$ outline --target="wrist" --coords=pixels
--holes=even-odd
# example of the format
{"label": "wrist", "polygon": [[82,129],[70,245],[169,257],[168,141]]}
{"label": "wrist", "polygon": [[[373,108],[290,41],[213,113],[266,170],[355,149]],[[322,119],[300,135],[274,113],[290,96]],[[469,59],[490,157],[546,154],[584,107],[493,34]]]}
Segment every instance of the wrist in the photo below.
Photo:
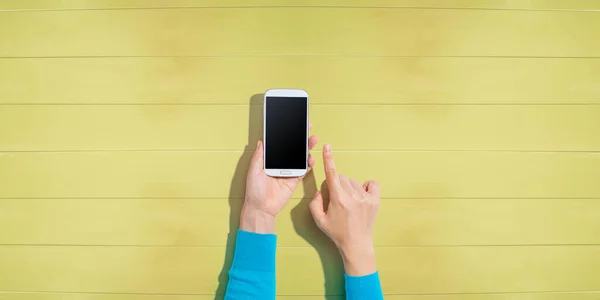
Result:
{"label": "wrist", "polygon": [[375,251],[372,243],[364,243],[362,244],[356,244],[356,246],[350,246],[340,247],[340,252],[344,264],[345,274],[352,276],[363,276],[375,273],[377,269],[376,264]]}
{"label": "wrist", "polygon": [[240,220],[240,224],[239,228],[245,231],[263,234],[275,234],[275,216],[255,208],[247,207],[245,204],[242,209]]}

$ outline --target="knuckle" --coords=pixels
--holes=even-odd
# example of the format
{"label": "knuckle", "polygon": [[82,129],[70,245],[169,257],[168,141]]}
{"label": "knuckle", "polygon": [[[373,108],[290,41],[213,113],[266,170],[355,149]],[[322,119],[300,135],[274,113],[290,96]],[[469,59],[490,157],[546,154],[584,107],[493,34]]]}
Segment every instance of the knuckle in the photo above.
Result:
{"label": "knuckle", "polygon": [[329,167],[327,167],[326,172],[331,175],[335,175],[337,172],[336,168],[331,166]]}

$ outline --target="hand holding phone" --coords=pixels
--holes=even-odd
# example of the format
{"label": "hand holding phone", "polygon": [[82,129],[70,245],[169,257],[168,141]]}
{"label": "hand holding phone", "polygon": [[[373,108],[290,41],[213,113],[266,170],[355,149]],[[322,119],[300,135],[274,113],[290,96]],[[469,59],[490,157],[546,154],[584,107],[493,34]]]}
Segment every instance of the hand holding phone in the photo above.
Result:
{"label": "hand holding phone", "polygon": [[[280,212],[291,197],[298,184],[301,182],[303,177],[309,172],[315,163],[315,159],[308,153],[317,143],[317,136],[312,136],[307,139],[302,138],[300,156],[307,157],[295,162],[299,166],[302,164],[306,166],[304,169],[294,169],[292,170],[304,170],[292,174],[303,174],[295,177],[281,176],[276,177],[268,175],[265,168],[267,164],[265,160],[265,144],[260,141],[257,144],[257,149],[253,155],[247,175],[245,201],[242,210],[240,221],[240,229],[247,231],[259,233],[274,233],[275,216]],[[306,132],[308,133],[312,126],[308,122]]]}

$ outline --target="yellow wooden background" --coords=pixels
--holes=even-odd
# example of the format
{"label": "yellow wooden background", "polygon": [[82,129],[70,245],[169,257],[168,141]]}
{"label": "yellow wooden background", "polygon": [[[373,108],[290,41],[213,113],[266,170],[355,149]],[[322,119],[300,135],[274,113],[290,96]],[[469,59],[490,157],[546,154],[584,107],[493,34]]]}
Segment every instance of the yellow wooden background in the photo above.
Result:
{"label": "yellow wooden background", "polygon": [[[0,300],[166,300],[219,299],[224,290],[237,221],[248,159],[261,132],[261,92],[272,87],[304,88],[312,95],[310,111],[315,133],[333,145],[340,171],[361,180],[379,179],[383,197],[375,234],[379,267],[387,300],[600,300],[600,1],[594,0],[220,0],[2,0],[0,8]],[[336,251],[315,227],[305,205],[324,178],[319,157],[316,173],[307,179],[278,219],[278,295],[286,300],[341,299],[343,270]]]}

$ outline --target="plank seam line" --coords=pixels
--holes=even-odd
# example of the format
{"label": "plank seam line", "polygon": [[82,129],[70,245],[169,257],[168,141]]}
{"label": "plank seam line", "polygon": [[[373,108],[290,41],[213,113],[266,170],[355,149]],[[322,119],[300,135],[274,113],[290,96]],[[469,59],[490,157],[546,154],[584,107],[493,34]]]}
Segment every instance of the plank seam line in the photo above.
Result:
{"label": "plank seam line", "polygon": [[[593,155],[600,154],[600,150],[494,150],[488,149],[482,150],[426,149],[375,149],[371,150],[365,149],[335,149],[336,153],[516,153],[549,154],[584,154]],[[130,153],[134,152],[149,153],[184,153],[188,152],[207,153],[251,153],[255,150],[214,149],[103,149],[101,150],[0,150],[0,155],[5,154],[36,154],[53,153],[57,154],[66,153]]]}
{"label": "plank seam line", "polygon": [[343,54],[323,53],[319,54],[299,53],[295,53],[279,54],[275,53],[269,54],[251,54],[233,53],[225,55],[89,55],[67,56],[0,56],[0,59],[96,59],[119,58],[224,58],[269,57],[331,57],[354,58],[461,58],[507,59],[600,59],[600,56],[517,56],[495,55],[406,55],[388,55],[366,54]]}
{"label": "plank seam line", "polygon": [[[243,200],[245,197],[125,197],[93,197],[84,196],[80,197],[0,197],[0,200],[70,200],[151,200],[229,200]],[[480,197],[381,197],[381,199],[390,200],[600,200],[600,197],[518,197],[495,197],[484,196]],[[312,195],[305,197],[292,197],[291,199],[297,200],[306,199],[312,199]]]}
{"label": "plank seam line", "polygon": [[[34,294],[79,294],[102,295],[145,295],[168,296],[211,296],[215,295],[220,296],[224,294],[208,293],[210,294],[196,293],[182,293],[178,294],[174,293],[154,293],[132,292],[124,292],[120,293],[116,292],[91,292],[69,291],[35,291],[13,290],[0,290],[0,293],[11,293]],[[574,290],[570,291],[536,291],[514,292],[484,292],[462,293],[384,293],[384,295],[413,296],[426,296],[449,295],[498,295],[511,294],[520,295],[543,294],[565,294],[578,293],[582,294],[589,293],[600,293],[600,290]],[[316,296],[313,294],[304,294],[300,295],[292,294],[277,294],[277,296],[292,296],[296,297]],[[324,296],[345,296],[340,294],[327,294]],[[315,295],[320,296],[321,294]]]}
{"label": "plank seam line", "polygon": [[274,5],[242,5],[238,6],[188,6],[166,7],[116,7],[112,8],[108,7],[103,8],[99,7],[95,8],[63,8],[53,9],[49,8],[31,9],[6,9],[0,10],[0,13],[13,13],[44,12],[99,11],[139,10],[183,10],[220,9],[295,9],[299,8],[320,9],[383,9],[406,10],[442,10],[487,11],[515,11],[538,12],[566,12],[591,13],[600,12],[600,10],[594,9],[542,8],[537,9],[533,8],[509,8],[491,7],[487,8],[475,7],[440,7],[396,6],[354,6],[332,5],[292,5],[288,6]]}
{"label": "plank seam line", "polygon": [[[417,103],[382,103],[371,102],[367,103],[312,103],[309,107],[320,106],[345,106],[349,107],[356,106],[438,106],[483,106],[481,107],[490,106],[571,106],[600,106],[600,102],[596,103],[590,102],[554,103],[517,103],[513,102],[497,103]],[[25,107],[30,106],[110,106],[192,106],[227,106],[258,107],[262,107],[262,104],[232,103],[122,103],[102,103],[98,102],[84,103],[55,102],[35,103],[2,102],[0,106],[21,106]]]}
{"label": "plank seam line", "polygon": [[[134,244],[48,244],[0,244],[0,248],[4,247],[9,248],[20,248],[27,247],[34,248],[38,247],[59,248],[109,248],[180,248],[185,249],[194,248],[199,249],[203,248],[216,249],[228,249],[233,248],[234,244],[222,245],[171,245],[149,244],[138,245]],[[455,245],[396,245],[376,245],[375,248],[380,249],[394,249],[449,248],[553,248],[557,247],[564,248],[575,248],[600,247],[600,244],[593,243],[591,244],[507,244]],[[316,247],[310,246],[278,246],[278,248],[285,249],[313,249]]]}

